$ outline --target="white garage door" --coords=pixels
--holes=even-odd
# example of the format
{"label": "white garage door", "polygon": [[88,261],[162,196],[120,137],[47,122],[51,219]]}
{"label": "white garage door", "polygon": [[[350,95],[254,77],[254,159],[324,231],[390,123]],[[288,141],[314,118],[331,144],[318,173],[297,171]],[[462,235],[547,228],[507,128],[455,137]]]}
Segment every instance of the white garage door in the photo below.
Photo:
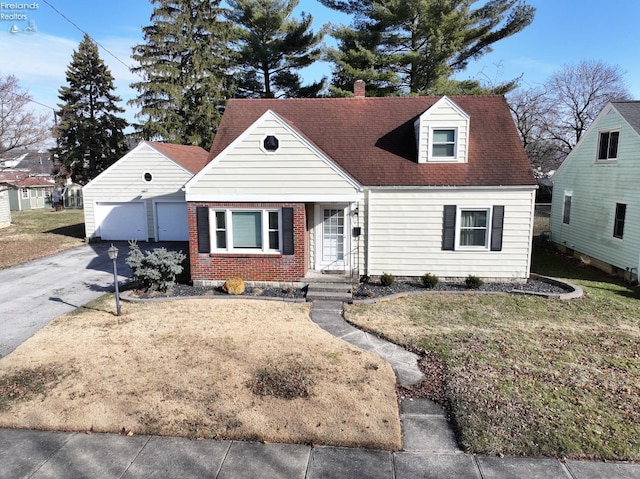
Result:
{"label": "white garage door", "polygon": [[124,203],[106,202],[96,204],[96,227],[97,235],[104,240],[137,240],[148,241],[146,206],[144,202],[130,202]]}
{"label": "white garage door", "polygon": [[156,202],[157,241],[189,241],[188,229],[187,206],[185,202]]}

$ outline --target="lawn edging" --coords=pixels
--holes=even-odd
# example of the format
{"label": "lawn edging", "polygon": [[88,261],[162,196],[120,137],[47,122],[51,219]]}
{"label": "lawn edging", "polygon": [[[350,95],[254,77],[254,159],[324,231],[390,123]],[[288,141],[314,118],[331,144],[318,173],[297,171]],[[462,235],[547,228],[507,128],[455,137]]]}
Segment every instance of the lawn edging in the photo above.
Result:
{"label": "lawn edging", "polygon": [[143,298],[135,297],[131,291],[124,291],[120,293],[120,299],[126,302],[138,303],[151,302],[158,302],[193,299],[239,299],[252,300],[275,301],[298,303],[306,303],[306,298],[289,298],[269,296],[230,295],[213,295],[215,294],[207,295],[172,296],[161,296],[149,298]]}
{"label": "lawn edging", "polygon": [[534,273],[530,273],[530,279],[549,283],[567,290],[567,293],[550,293],[520,290],[514,289],[509,292],[476,291],[472,290],[458,291],[436,291],[430,290],[402,292],[380,297],[370,298],[357,300],[357,299],[352,300],[350,304],[359,305],[373,304],[381,302],[389,301],[415,295],[432,294],[463,295],[482,295],[486,294],[495,295],[507,295],[512,294],[531,295],[543,297],[549,299],[565,300],[580,299],[584,294],[583,289],[579,286],[568,281],[541,275]]}

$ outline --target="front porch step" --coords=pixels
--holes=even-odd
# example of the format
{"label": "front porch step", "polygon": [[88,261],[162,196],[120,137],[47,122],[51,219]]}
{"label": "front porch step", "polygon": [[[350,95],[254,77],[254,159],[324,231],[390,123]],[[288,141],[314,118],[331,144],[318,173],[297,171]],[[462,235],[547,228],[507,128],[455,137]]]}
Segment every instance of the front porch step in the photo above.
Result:
{"label": "front porch step", "polygon": [[310,281],[308,284],[306,297],[307,301],[323,300],[346,301],[352,301],[352,290],[353,286],[347,282],[335,282],[335,277],[333,282],[324,282]]}

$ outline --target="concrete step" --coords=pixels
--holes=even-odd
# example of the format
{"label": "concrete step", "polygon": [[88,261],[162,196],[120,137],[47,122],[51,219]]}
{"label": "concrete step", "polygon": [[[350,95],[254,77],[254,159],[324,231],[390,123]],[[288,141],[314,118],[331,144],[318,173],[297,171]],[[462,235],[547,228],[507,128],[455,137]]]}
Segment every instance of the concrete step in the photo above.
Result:
{"label": "concrete step", "polygon": [[307,301],[325,300],[336,301],[350,301],[352,298],[352,294],[349,292],[334,291],[316,290],[308,289],[306,296]]}
{"label": "concrete step", "polygon": [[350,283],[338,282],[317,283],[309,283],[308,290],[315,291],[326,291],[347,292],[351,292],[353,287]]}

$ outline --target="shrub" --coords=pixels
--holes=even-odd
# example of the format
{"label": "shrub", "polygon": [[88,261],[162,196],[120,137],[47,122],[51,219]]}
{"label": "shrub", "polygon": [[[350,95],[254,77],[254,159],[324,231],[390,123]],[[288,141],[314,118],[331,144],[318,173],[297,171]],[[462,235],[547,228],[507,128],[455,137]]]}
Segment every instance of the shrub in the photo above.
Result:
{"label": "shrub", "polygon": [[425,273],[421,278],[422,283],[425,288],[431,289],[436,287],[439,281],[438,277],[432,274],[428,273]]}
{"label": "shrub", "polygon": [[380,283],[384,286],[390,286],[394,283],[395,279],[393,275],[387,273],[383,273],[380,277]]}
{"label": "shrub", "polygon": [[484,282],[478,277],[473,275],[469,275],[465,280],[465,284],[468,289],[478,289],[482,286]]}
{"label": "shrub", "polygon": [[170,251],[164,248],[157,248],[151,251],[144,253],[140,250],[136,242],[129,241],[130,251],[126,261],[127,265],[131,266],[133,273],[131,278],[147,291],[158,291],[165,292],[175,284],[176,278],[183,270],[182,262],[187,258],[182,252]]}

